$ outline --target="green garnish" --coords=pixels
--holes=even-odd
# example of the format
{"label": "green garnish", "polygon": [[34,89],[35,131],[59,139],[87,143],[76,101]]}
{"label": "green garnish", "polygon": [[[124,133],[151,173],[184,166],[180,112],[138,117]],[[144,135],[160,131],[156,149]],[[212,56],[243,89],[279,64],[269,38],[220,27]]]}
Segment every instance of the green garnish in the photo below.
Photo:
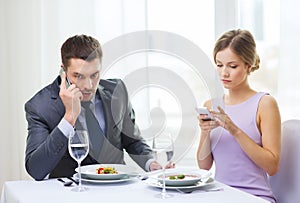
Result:
{"label": "green garnish", "polygon": [[175,180],[177,178],[174,176],[170,176],[169,179],[171,180]]}
{"label": "green garnish", "polygon": [[179,179],[184,179],[185,177],[185,175],[181,174],[176,177]]}
{"label": "green garnish", "polygon": [[172,180],[178,180],[186,178],[185,177],[185,175],[183,174],[179,174],[181,175],[173,175],[169,176],[169,179]]}

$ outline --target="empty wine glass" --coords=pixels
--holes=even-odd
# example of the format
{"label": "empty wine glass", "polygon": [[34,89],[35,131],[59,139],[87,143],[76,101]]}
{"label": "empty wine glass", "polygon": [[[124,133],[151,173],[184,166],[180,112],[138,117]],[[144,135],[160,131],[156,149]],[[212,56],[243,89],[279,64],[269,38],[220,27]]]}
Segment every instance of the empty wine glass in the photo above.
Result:
{"label": "empty wine glass", "polygon": [[166,167],[172,160],[174,152],[174,146],[172,138],[170,134],[168,133],[162,133],[153,138],[153,143],[152,147],[153,153],[155,159],[162,167],[162,190],[160,194],[159,194],[155,196],[164,199],[171,197],[172,197],[172,195],[167,193],[166,191],[165,180],[165,171]]}
{"label": "empty wine glass", "polygon": [[69,137],[68,146],[69,153],[72,158],[77,161],[78,165],[78,176],[79,182],[78,186],[72,189],[72,191],[80,192],[85,191],[88,189],[84,187],[81,184],[81,164],[82,160],[86,157],[89,151],[89,141],[88,134],[86,130],[77,130],[75,131],[70,133]]}

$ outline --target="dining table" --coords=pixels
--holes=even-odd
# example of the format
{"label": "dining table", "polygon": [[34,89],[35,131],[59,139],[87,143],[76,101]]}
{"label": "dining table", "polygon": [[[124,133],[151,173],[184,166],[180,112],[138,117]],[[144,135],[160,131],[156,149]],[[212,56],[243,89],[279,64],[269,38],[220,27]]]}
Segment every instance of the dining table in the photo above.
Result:
{"label": "dining table", "polygon": [[127,202],[139,202],[143,203],[154,202],[174,203],[178,202],[201,203],[264,203],[269,202],[265,200],[229,186],[215,180],[209,184],[188,192],[175,189],[167,189],[167,193],[171,195],[171,197],[163,199],[158,197],[161,191],[161,187],[155,187],[145,180],[139,177],[131,177],[128,181],[103,183],[101,182],[83,182],[83,185],[89,190],[82,192],[75,192],[71,190],[78,185],[74,184],[70,186],[64,186],[64,184],[56,179],[49,179],[40,181],[30,180],[7,181],[3,185],[0,203],[61,203],[82,203]]}

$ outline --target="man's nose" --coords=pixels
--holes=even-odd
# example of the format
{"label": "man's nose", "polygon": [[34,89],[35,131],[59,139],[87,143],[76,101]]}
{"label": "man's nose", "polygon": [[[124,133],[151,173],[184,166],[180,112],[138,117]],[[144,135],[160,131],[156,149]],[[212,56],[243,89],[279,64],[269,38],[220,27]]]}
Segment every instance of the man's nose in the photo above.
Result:
{"label": "man's nose", "polygon": [[93,84],[91,79],[90,78],[86,78],[84,81],[84,85],[83,83],[84,87],[84,88],[88,89],[92,88],[92,86]]}

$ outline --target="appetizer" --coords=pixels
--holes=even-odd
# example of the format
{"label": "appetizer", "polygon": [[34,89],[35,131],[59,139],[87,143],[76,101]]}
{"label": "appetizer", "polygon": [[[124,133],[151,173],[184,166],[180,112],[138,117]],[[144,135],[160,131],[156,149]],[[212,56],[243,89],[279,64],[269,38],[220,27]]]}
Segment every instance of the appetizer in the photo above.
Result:
{"label": "appetizer", "polygon": [[180,174],[178,175],[172,175],[168,177],[170,180],[178,180],[186,178],[185,177],[185,175],[184,174]]}
{"label": "appetizer", "polygon": [[100,167],[96,169],[96,173],[99,174],[118,174],[118,171],[113,167]]}

